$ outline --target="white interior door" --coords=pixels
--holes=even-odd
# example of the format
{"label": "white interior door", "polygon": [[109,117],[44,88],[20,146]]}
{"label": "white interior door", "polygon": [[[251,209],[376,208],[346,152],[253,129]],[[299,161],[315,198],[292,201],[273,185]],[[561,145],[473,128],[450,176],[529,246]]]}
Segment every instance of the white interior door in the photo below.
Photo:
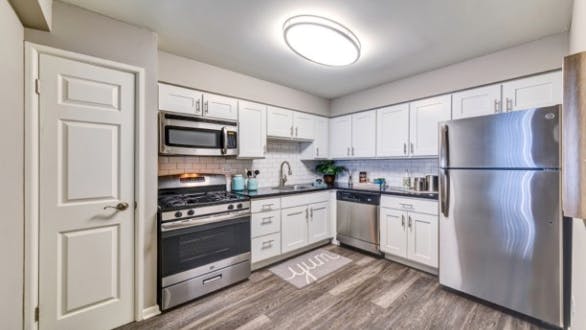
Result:
{"label": "white interior door", "polygon": [[239,101],[239,121],[238,148],[239,152],[238,156],[242,158],[263,158],[266,148],[267,141],[266,136],[266,105],[251,102]]}
{"label": "white interior door", "polygon": [[236,99],[219,95],[207,93],[203,93],[203,104],[204,116],[222,119],[232,120],[236,120],[238,116],[238,100]]}
{"label": "white interior door", "polygon": [[[39,301],[40,315],[39,324],[41,329],[109,329],[133,321],[134,235],[134,143],[135,75],[41,53],[39,63],[40,94],[39,177]],[[108,207],[120,205],[120,210]]]}
{"label": "white interior door", "polygon": [[381,157],[406,157],[408,154],[409,130],[409,103],[387,107],[377,110],[377,137],[376,141],[377,151],[377,156]]}
{"label": "white interior door", "polygon": [[374,157],[376,152],[376,110],[363,112],[352,115],[352,142],[351,155],[354,157]]}
{"label": "white interior door", "polygon": [[501,84],[493,85],[454,93],[452,97],[452,119],[457,119],[494,114],[501,111]]}

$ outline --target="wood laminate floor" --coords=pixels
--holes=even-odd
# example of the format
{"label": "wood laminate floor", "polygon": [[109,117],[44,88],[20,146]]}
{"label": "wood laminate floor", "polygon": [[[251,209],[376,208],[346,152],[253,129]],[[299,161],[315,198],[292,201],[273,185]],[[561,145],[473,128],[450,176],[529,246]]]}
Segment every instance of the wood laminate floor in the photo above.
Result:
{"label": "wood laminate floor", "polygon": [[121,328],[125,330],[138,329],[540,329],[537,325],[447,290],[440,287],[436,277],[384,259],[379,259],[348,249],[331,245],[324,248],[350,258],[353,262],[317,282],[300,289],[294,287],[265,269],[254,272],[249,280],[201,298],[196,301],[142,322],[132,323]]}

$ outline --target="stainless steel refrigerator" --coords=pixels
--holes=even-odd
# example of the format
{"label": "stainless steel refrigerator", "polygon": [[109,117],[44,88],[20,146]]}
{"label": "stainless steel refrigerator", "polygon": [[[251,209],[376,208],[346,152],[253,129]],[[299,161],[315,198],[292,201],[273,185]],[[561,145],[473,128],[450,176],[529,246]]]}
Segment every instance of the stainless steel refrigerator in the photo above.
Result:
{"label": "stainless steel refrigerator", "polygon": [[442,285],[468,294],[557,326],[563,326],[563,266],[560,155],[561,108],[556,106],[450,121],[440,124],[440,259],[439,278]]}

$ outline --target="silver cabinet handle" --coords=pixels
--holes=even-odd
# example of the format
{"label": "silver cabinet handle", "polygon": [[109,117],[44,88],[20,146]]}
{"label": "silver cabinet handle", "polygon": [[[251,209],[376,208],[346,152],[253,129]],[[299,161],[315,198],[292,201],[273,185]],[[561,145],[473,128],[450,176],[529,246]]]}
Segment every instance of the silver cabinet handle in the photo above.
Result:
{"label": "silver cabinet handle", "polygon": [[319,147],[316,147],[316,156],[320,157],[319,156]]}
{"label": "silver cabinet handle", "polygon": [[294,136],[294,128],[292,125],[290,128],[290,135],[293,136]]}
{"label": "silver cabinet handle", "polygon": [[272,223],[272,220],[273,216],[269,216],[271,217],[266,217],[262,218],[261,225],[268,224]]}
{"label": "silver cabinet handle", "polygon": [[104,210],[109,209],[115,209],[118,211],[123,211],[129,208],[129,204],[125,202],[119,202],[117,205],[113,206],[106,206],[103,208]]}
{"label": "silver cabinet handle", "polygon": [[350,156],[350,147],[347,147],[347,156]]}
{"label": "silver cabinet handle", "polygon": [[272,243],[275,241],[272,239],[271,240],[265,241],[264,240],[261,244],[261,249],[266,249],[272,247]]}
{"label": "silver cabinet handle", "polygon": [[406,156],[407,153],[407,144],[405,143],[403,143],[403,151]]}
{"label": "silver cabinet handle", "polygon": [[204,111],[207,115],[208,111],[209,113],[208,108],[208,101],[205,101],[204,104]]}
{"label": "silver cabinet handle", "polygon": [[352,152],[352,156],[354,156],[355,155],[355,151],[354,147],[351,148]]}
{"label": "silver cabinet handle", "polygon": [[197,100],[196,103],[196,113],[199,113],[200,111],[200,100]]}
{"label": "silver cabinet handle", "polygon": [[402,208],[413,210],[413,206],[412,204],[401,203],[399,204],[403,207]]}
{"label": "silver cabinet handle", "polygon": [[309,217],[309,212],[307,208],[306,209],[305,211],[306,215],[306,219],[310,218]]}
{"label": "silver cabinet handle", "polygon": [[409,222],[408,221],[408,226],[412,231],[412,217],[410,216],[408,216]]}
{"label": "silver cabinet handle", "polygon": [[298,127],[295,127],[295,135],[297,138],[298,134]]}
{"label": "silver cabinet handle", "polygon": [[310,216],[313,220],[313,208],[310,208]]}
{"label": "silver cabinet handle", "polygon": [[509,98],[506,98],[506,108],[507,112],[512,111],[513,107],[513,100]]}
{"label": "silver cabinet handle", "polygon": [[494,109],[495,113],[497,113],[501,112],[501,102],[497,99],[495,99],[494,102]]}
{"label": "silver cabinet handle", "polygon": [[403,228],[405,228],[405,216],[403,213],[401,216],[401,223]]}
{"label": "silver cabinet handle", "polygon": [[414,145],[411,141],[410,146],[411,152],[413,155],[414,151]]}
{"label": "silver cabinet handle", "polygon": [[265,210],[263,209],[267,209],[271,210],[273,205],[275,204],[273,203],[269,203],[271,204],[263,204],[261,208],[261,209]]}

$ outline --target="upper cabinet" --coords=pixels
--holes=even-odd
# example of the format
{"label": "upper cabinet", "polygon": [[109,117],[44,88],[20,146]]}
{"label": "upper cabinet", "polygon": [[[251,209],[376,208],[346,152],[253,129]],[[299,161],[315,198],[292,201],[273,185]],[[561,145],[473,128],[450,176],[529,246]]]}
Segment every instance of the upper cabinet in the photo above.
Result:
{"label": "upper cabinet", "polygon": [[324,117],[318,116],[311,116],[314,123],[314,139],[312,143],[303,145],[303,152],[302,159],[327,159],[329,156],[329,119]]}
{"label": "upper cabinet", "polygon": [[266,119],[267,107],[266,105],[250,102],[240,101],[238,119],[239,136],[238,157],[241,158],[263,158],[265,153],[267,140],[266,135]]}
{"label": "upper cabinet", "polygon": [[546,106],[556,105],[562,103],[562,71],[556,71],[549,73],[530,77],[511,81],[502,84],[504,105],[504,111],[513,111]]}
{"label": "upper cabinet", "polygon": [[236,120],[238,117],[238,100],[231,98],[223,96],[207,93],[203,93],[203,106],[204,116],[222,119]]}
{"label": "upper cabinet", "polygon": [[409,103],[386,107],[377,110],[377,136],[376,157],[404,157],[408,156],[409,132]]}
{"label": "upper cabinet", "polygon": [[501,112],[502,107],[501,96],[501,85],[499,84],[464,91],[455,93],[452,96],[452,119],[457,119],[487,115]]}
{"label": "upper cabinet", "polygon": [[352,136],[351,157],[374,157],[376,152],[376,111],[367,111],[352,115]]}
{"label": "upper cabinet", "polygon": [[217,119],[236,121],[238,117],[238,100],[233,98],[202,92],[186,88],[160,83],[159,84],[159,109],[162,110],[201,116]]}
{"label": "upper cabinet", "polygon": [[185,88],[159,83],[159,109],[161,110],[177,112],[195,115],[203,115],[202,102],[203,93],[201,92]]}
{"label": "upper cabinet", "polygon": [[410,103],[410,143],[409,147],[410,155],[415,157],[434,156],[438,156],[438,123],[451,119],[451,95],[445,95],[421,100]]}
{"label": "upper cabinet", "polygon": [[329,144],[330,156],[332,158],[345,158],[351,156],[352,130],[352,124],[351,115],[346,116],[338,117],[330,119],[330,140]]}
{"label": "upper cabinet", "polygon": [[312,115],[276,107],[268,106],[267,132],[267,136],[271,138],[281,139],[304,140],[308,141],[314,139],[314,121]]}

